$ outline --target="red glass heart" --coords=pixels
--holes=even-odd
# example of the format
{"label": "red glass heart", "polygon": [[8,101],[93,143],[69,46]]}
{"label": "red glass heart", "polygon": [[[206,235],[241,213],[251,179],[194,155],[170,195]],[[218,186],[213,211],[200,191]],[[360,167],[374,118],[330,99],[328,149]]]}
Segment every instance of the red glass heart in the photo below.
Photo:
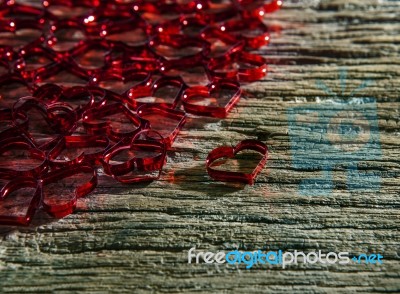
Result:
{"label": "red glass heart", "polygon": [[110,142],[106,136],[63,136],[48,154],[49,163],[52,167],[67,168],[72,165],[86,163],[92,165],[100,164],[105,150],[110,147]]}
{"label": "red glass heart", "polygon": [[134,99],[136,103],[131,103],[139,106],[143,104],[157,104],[165,107],[174,109],[177,105],[184,89],[187,87],[181,77],[175,77],[163,76],[150,85],[145,89],[142,87],[138,89],[137,87],[132,88],[128,95],[129,97]]}
{"label": "red glass heart", "polygon": [[203,116],[210,116],[220,118],[226,117],[229,112],[238,102],[240,98],[241,92],[240,86],[237,82],[220,80],[222,81],[216,81],[206,87],[201,86],[193,87],[186,89],[183,94],[182,103],[186,112]]}
{"label": "red glass heart", "polygon": [[41,186],[35,178],[24,177],[14,179],[7,183],[0,191],[0,223],[8,225],[29,225],[39,206],[42,199],[42,193]]}
{"label": "red glass heart", "polygon": [[148,104],[144,104],[138,108],[137,112],[140,117],[145,120],[149,122],[150,127],[161,134],[165,141],[167,148],[170,148],[175,140],[180,131],[183,127],[186,121],[186,114],[181,111],[168,108],[161,105]]}
{"label": "red glass heart", "polygon": [[97,185],[97,172],[93,167],[86,165],[78,164],[70,166],[68,169],[61,169],[53,171],[43,176],[43,209],[50,215],[59,218],[66,216],[74,211],[78,199],[85,196],[95,189]]}
{"label": "red glass heart", "polygon": [[[268,147],[263,143],[257,140],[243,140],[238,144],[234,147],[230,147],[226,146],[216,148],[210,152],[206,160],[206,165],[207,171],[211,178],[215,180],[226,182],[240,182],[248,184],[253,185],[255,180],[257,176],[265,165],[267,161],[268,157]],[[252,150],[260,153],[262,157],[255,168],[251,173],[237,172],[228,171],[224,170],[218,170],[213,167],[213,163],[222,158],[234,158],[239,152],[245,150]]]}
{"label": "red glass heart", "polygon": [[140,131],[148,127],[148,122],[142,119],[136,114],[120,103],[115,103],[111,104],[102,105],[96,108],[93,108],[83,113],[83,120],[82,122],[88,133],[94,135],[102,135],[106,134],[113,141],[117,142],[123,139],[131,138]]}
{"label": "red glass heart", "polygon": [[163,165],[165,164],[166,158],[166,147],[164,139],[158,132],[151,130],[143,130],[137,134],[129,144],[127,144],[122,141],[106,151],[104,155],[103,164],[105,173],[111,176],[121,183],[133,183],[156,180],[160,177]]}
{"label": "red glass heart", "polygon": [[0,173],[10,179],[22,176],[30,177],[39,176],[48,169],[46,154],[42,151],[36,148],[34,144],[28,139],[20,136],[18,137],[12,137],[1,141],[0,152]]}

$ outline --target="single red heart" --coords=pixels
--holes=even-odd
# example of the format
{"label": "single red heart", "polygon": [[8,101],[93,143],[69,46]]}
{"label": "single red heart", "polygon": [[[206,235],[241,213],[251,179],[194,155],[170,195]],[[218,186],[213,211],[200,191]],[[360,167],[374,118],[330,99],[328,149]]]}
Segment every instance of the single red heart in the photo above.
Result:
{"label": "single red heart", "polygon": [[67,169],[63,169],[55,170],[43,176],[42,180],[43,182],[43,203],[42,201],[43,208],[49,215],[60,218],[72,213],[76,206],[78,199],[85,196],[95,189],[97,185],[97,172],[92,166],[84,164],[76,164],[71,166]]}
{"label": "single red heart", "polygon": [[177,105],[182,94],[182,93],[187,87],[181,77],[177,76],[176,77],[170,76],[164,76],[153,82],[145,91],[142,87],[141,91],[134,86],[128,96],[134,99],[135,103],[131,103],[139,106],[145,104],[157,104],[169,108],[174,109]]}
{"label": "single red heart", "polygon": [[[250,140],[244,140],[242,141],[234,147],[230,147],[226,146],[216,148],[210,152],[206,160],[206,167],[207,171],[211,178],[219,181],[228,182],[240,182],[252,185],[254,184],[255,179],[265,165],[267,161],[268,157],[268,147],[263,143],[257,140]],[[236,172],[221,170],[214,169],[212,166],[214,162],[222,158],[234,158],[239,152],[244,150],[252,150],[260,153],[262,157],[255,168],[251,173]]]}
{"label": "single red heart", "polygon": [[152,81],[151,75],[147,72],[139,72],[134,70],[130,71],[124,70],[107,70],[94,74],[91,78],[90,85],[103,88],[109,98],[114,101],[128,104],[134,110],[137,106],[135,102],[132,98],[135,95],[144,92],[148,92],[151,87]]}
{"label": "single red heart", "polygon": [[90,109],[83,113],[83,119],[82,124],[90,135],[102,135],[106,134],[112,141],[118,142],[123,139],[131,138],[140,131],[148,127],[148,121],[142,119],[135,113],[130,110],[121,103],[116,103],[112,104],[107,104],[99,106],[100,107]]}
{"label": "single red heart", "polygon": [[144,104],[137,109],[139,117],[149,122],[150,128],[160,133],[163,138],[164,138],[167,149],[171,147],[177,136],[183,127],[186,121],[186,114],[182,111],[171,109],[161,105],[148,104]]}
{"label": "single red heart", "polygon": [[156,180],[160,177],[162,169],[166,161],[166,148],[165,141],[161,135],[157,132],[152,130],[143,130],[137,134],[129,144],[125,144],[125,142],[121,141],[106,151],[103,158],[103,165],[105,173],[111,176],[121,183],[132,183]]}
{"label": "single red heart", "polygon": [[110,147],[110,142],[106,136],[95,136],[86,135],[82,136],[63,136],[54,147],[53,149],[49,151],[47,155],[49,160],[49,163],[52,167],[61,168],[82,163],[87,163],[93,166],[101,163],[101,161],[104,151]]}
{"label": "single red heart", "polygon": [[0,191],[0,223],[10,225],[27,225],[31,222],[32,218],[39,207],[42,199],[42,195],[41,184],[34,178],[24,177],[14,179],[7,183]]}
{"label": "single red heart", "polygon": [[191,87],[185,90],[183,94],[182,103],[186,112],[198,115],[215,117],[220,118],[225,118],[230,110],[236,105],[240,98],[241,92],[240,86],[238,82],[220,80],[212,83],[206,87],[202,86]]}
{"label": "single red heart", "polygon": [[39,176],[48,169],[47,162],[47,158],[45,152],[36,148],[33,142],[21,135],[18,137],[12,137],[1,141],[0,152],[0,173],[4,175],[3,178],[12,179],[16,177],[35,177]]}
{"label": "single red heart", "polygon": [[22,97],[13,106],[13,118],[15,122],[21,114],[28,116],[28,131],[24,134],[40,149],[49,147],[60,135],[66,135],[71,133],[76,128],[77,114],[70,106],[64,103],[53,103],[47,104],[32,97]]}

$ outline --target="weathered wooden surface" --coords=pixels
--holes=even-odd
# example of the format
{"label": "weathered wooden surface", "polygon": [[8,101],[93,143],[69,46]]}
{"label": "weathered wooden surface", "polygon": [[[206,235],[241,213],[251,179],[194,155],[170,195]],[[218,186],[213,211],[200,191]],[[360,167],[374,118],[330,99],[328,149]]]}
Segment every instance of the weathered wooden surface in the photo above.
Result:
{"label": "weathered wooden surface", "polygon": [[[39,215],[30,228],[1,227],[0,260],[0,278],[1,292],[24,293],[57,291],[134,292],[260,293],[317,292],[400,292],[400,198],[399,194],[400,146],[399,94],[400,82],[400,3],[396,1],[345,0],[327,1],[310,0],[306,1],[287,1],[283,10],[268,17],[274,26],[282,29],[273,34],[273,42],[266,52],[271,64],[269,76],[263,81],[246,86],[247,94],[227,120],[191,119],[171,151],[161,180],[147,185],[123,187],[110,181],[102,181],[95,193],[80,201],[78,212],[61,220],[55,221]],[[382,173],[383,181],[380,193],[350,193],[345,186],[346,170],[337,168],[333,173],[337,186],[331,196],[306,197],[298,195],[298,183],[309,173],[318,175],[318,171],[297,171],[292,168],[286,112],[288,107],[326,99],[327,95],[314,84],[319,78],[335,91],[340,89],[338,72],[341,66],[348,69],[348,93],[368,77],[375,82],[356,96],[377,97],[382,159],[369,167]],[[209,251],[227,250],[238,246],[240,250],[265,249],[299,250],[348,251],[352,254],[367,253],[382,253],[385,261],[381,266],[365,265],[296,265],[283,270],[276,266],[257,266],[249,270],[225,265],[187,264],[187,249],[194,247]],[[270,160],[254,186],[226,185],[209,180],[204,167],[205,158],[210,150],[223,144],[234,144],[243,138],[262,138],[271,148]]]}

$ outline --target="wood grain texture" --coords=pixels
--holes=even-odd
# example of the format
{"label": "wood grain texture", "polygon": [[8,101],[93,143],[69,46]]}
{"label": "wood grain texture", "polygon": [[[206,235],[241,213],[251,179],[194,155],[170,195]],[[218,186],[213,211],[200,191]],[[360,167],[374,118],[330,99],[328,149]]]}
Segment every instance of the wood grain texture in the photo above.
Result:
{"label": "wood grain texture", "polygon": [[[267,17],[274,30],[272,44],[263,53],[271,64],[269,75],[262,81],[245,86],[246,95],[226,120],[191,118],[168,155],[168,163],[160,180],[147,185],[122,186],[102,176],[96,192],[79,201],[77,212],[61,220],[53,220],[44,215],[38,215],[30,228],[1,227],[0,256],[0,293],[82,292],[155,293],[307,293],[400,292],[400,148],[400,57],[400,2],[367,0],[286,1],[281,11]],[[349,192],[346,186],[346,169],[338,167],[334,169],[335,189],[330,196],[305,197],[298,194],[298,185],[302,179],[317,175],[321,172],[293,169],[286,112],[290,107],[321,102],[331,98],[316,86],[316,80],[322,80],[334,91],[340,91],[339,70],[347,67],[347,95],[367,78],[373,80],[373,84],[357,93],[355,97],[375,97],[378,101],[378,114],[382,159],[369,163],[368,168],[382,175],[381,192]],[[215,251],[232,249],[251,250],[256,249],[348,252],[352,254],[379,253],[384,254],[384,262],[381,266],[365,265],[295,265],[284,270],[276,266],[256,266],[248,271],[242,266],[187,264],[187,250],[194,246],[199,250]],[[268,144],[271,152],[269,162],[253,186],[228,185],[210,180],[204,166],[206,155],[215,147],[226,144],[233,145],[244,138],[259,138]]]}

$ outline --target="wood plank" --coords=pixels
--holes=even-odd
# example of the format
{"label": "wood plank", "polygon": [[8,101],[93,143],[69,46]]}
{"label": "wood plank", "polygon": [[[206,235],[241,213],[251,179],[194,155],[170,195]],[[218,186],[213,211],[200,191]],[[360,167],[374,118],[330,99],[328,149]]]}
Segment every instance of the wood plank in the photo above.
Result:
{"label": "wood plank", "polygon": [[[30,228],[1,227],[0,260],[0,277],[1,293],[52,292],[144,292],[249,293],[301,293],[400,292],[399,224],[400,218],[399,176],[400,172],[400,95],[400,5],[398,1],[326,0],[286,1],[283,10],[266,17],[276,30],[272,36],[272,45],[260,51],[271,62],[269,75],[262,81],[245,86],[246,95],[226,120],[191,117],[168,156],[168,163],[160,180],[147,185],[122,186],[103,176],[95,193],[79,201],[77,212],[61,220],[54,220],[44,215],[37,216]],[[339,70],[346,67],[348,73],[345,97],[366,79],[371,79],[374,83],[354,96],[376,98],[382,158],[368,164],[368,168],[383,177],[380,192],[350,192],[346,186],[346,168],[336,166],[333,172],[336,187],[332,195],[309,197],[298,195],[298,185],[302,179],[321,175],[319,170],[297,170],[293,168],[287,113],[289,107],[322,103],[331,97],[316,86],[316,80],[324,81],[333,91],[340,91]],[[385,257],[382,265],[343,265],[297,264],[283,270],[277,266],[258,265],[248,270],[243,266],[195,264],[187,264],[187,251],[194,246],[199,250],[216,251],[238,248],[242,250],[257,250],[347,251],[354,255],[364,253],[380,253]],[[271,153],[269,162],[252,187],[211,181],[204,168],[207,153],[219,145],[234,144],[245,138],[259,138],[269,145]]]}

